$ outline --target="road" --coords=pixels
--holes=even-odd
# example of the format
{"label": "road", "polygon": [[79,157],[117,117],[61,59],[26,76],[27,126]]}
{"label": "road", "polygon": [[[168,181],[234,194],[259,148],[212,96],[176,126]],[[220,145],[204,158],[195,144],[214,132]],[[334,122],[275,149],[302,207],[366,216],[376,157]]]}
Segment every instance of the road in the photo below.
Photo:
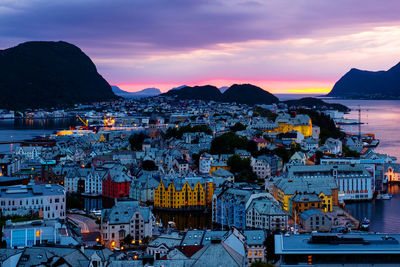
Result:
{"label": "road", "polygon": [[75,222],[79,225],[81,229],[81,233],[84,234],[88,233],[99,232],[100,231],[99,226],[95,221],[94,219],[82,215],[76,214],[67,214],[67,217]]}

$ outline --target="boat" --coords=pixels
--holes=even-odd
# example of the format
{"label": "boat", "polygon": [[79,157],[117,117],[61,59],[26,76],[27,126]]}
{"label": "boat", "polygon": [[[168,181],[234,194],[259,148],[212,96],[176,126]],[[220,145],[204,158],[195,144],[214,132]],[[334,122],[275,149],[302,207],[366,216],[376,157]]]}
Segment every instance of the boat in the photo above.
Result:
{"label": "boat", "polygon": [[379,191],[376,197],[377,201],[378,200],[382,198],[382,195],[380,193]]}
{"label": "boat", "polygon": [[361,231],[369,231],[370,220],[366,218],[364,218],[360,223],[360,227],[359,227]]}
{"label": "boat", "polygon": [[390,200],[392,197],[392,195],[385,193],[387,194],[383,194],[382,197],[383,200]]}

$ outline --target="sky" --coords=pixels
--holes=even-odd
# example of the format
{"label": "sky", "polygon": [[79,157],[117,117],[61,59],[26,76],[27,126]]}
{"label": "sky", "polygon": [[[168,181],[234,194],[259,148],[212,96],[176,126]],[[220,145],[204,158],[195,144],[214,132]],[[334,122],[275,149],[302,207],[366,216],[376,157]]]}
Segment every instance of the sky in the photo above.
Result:
{"label": "sky", "polygon": [[0,49],[5,49],[26,41],[67,41],[80,47],[95,63],[100,74],[110,83],[128,91],[135,91],[154,86],[164,91],[180,85],[202,85],[229,86],[235,83],[251,83],[273,93],[328,93],[339,78],[352,68],[371,70],[386,70],[400,61],[400,2],[396,0],[336,0],[332,1],[310,0],[114,0],[0,0]]}

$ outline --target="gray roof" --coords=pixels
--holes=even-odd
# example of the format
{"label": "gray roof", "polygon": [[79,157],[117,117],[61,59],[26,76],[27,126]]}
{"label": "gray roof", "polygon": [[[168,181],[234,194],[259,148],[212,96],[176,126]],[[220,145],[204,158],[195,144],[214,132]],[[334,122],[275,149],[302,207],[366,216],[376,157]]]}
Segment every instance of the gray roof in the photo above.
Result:
{"label": "gray roof", "polygon": [[249,245],[263,245],[264,242],[266,238],[265,232],[262,230],[245,230],[243,233],[246,238],[246,243]]}
{"label": "gray roof", "polygon": [[149,207],[144,207],[140,206],[138,201],[121,201],[116,203],[114,207],[110,209],[103,209],[102,212],[103,221],[107,221],[110,224],[128,224],[136,211],[138,211],[143,218],[145,222],[148,222],[151,216],[151,212]]}
{"label": "gray roof", "polygon": [[342,244],[319,244],[308,243],[312,235],[308,234],[292,235],[288,236],[280,235],[275,235],[275,254],[301,254],[305,255],[316,254],[387,254],[400,254],[400,235],[396,234],[391,235],[375,234],[350,234],[322,234],[326,235],[336,236],[344,238],[360,238],[369,243],[365,244],[348,243]]}
{"label": "gray roof", "polygon": [[61,195],[65,195],[65,190],[62,186],[54,184],[30,184],[26,185],[4,186],[0,187],[0,198],[24,198],[28,197],[47,196]]}
{"label": "gray roof", "polygon": [[312,216],[319,215],[320,215],[324,216],[325,214],[321,211],[317,209],[310,209],[308,210],[307,210],[300,214],[299,216],[302,220],[306,220]]}
{"label": "gray roof", "polygon": [[200,250],[191,257],[197,259],[193,266],[202,266],[206,267],[215,266],[244,266],[247,259],[235,251],[225,243],[221,242],[222,243],[210,243],[206,245]]}
{"label": "gray roof", "polygon": [[149,245],[149,246],[158,247],[158,246],[163,244],[168,248],[172,248],[180,245],[183,238],[183,237],[176,232],[172,232],[174,233],[159,236],[159,237],[152,241]]}
{"label": "gray roof", "polygon": [[202,241],[204,233],[204,231],[202,230],[192,230],[187,232],[182,242],[182,245],[187,246],[196,245],[200,245]]}
{"label": "gray roof", "polygon": [[285,216],[286,214],[279,205],[278,205],[271,200],[265,197],[254,199],[253,199],[248,208],[249,209],[255,209],[259,214],[264,215],[280,215]]}

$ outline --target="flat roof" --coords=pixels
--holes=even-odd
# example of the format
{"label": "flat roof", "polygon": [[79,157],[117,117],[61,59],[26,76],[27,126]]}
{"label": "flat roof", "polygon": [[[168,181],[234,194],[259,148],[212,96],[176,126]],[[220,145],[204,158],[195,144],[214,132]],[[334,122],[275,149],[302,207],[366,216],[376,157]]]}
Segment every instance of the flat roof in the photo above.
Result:
{"label": "flat roof", "polygon": [[400,235],[398,234],[390,235],[366,233],[365,234],[359,233],[355,234],[351,233],[349,234],[317,234],[320,236],[336,236],[340,239],[361,238],[365,243],[340,242],[338,243],[308,243],[312,236],[311,234],[303,234],[286,236],[282,235],[275,235],[275,253],[281,255],[304,254],[400,254]]}

